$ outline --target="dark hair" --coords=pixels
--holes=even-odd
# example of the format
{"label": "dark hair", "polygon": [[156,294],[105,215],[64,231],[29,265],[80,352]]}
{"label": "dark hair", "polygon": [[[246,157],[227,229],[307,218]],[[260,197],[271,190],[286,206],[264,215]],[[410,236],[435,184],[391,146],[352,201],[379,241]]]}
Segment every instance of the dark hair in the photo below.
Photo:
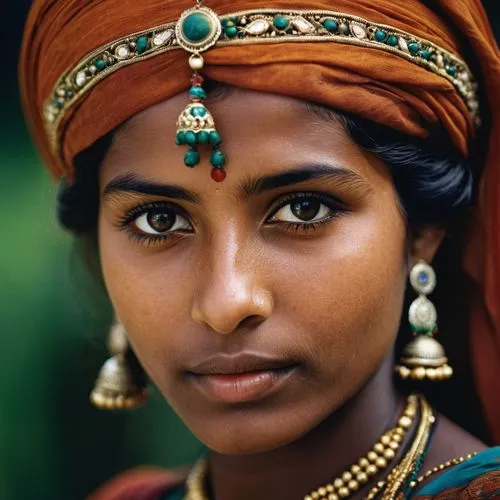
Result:
{"label": "dark hair", "polygon": [[[370,121],[351,115],[335,112],[311,103],[312,109],[326,118],[339,121],[357,144],[374,154],[389,167],[401,204],[411,228],[426,224],[447,225],[461,216],[472,203],[474,190],[474,182],[472,172],[468,164],[444,133],[435,131],[429,138],[411,137]],[[112,141],[112,133],[101,138],[90,148],[78,155],[75,161],[75,179],[72,185],[62,182],[58,194],[57,210],[60,223],[67,229],[76,234],[83,234],[92,231],[96,227],[99,201],[98,182],[98,170]]]}

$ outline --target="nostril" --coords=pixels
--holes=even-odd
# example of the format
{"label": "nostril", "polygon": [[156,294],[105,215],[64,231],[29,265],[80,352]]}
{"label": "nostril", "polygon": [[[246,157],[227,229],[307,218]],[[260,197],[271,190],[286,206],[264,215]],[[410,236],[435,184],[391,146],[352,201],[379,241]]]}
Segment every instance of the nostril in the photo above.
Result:
{"label": "nostril", "polygon": [[241,328],[246,328],[248,329],[255,328],[265,321],[266,318],[262,316],[258,315],[249,315],[241,320],[237,327],[238,329]]}

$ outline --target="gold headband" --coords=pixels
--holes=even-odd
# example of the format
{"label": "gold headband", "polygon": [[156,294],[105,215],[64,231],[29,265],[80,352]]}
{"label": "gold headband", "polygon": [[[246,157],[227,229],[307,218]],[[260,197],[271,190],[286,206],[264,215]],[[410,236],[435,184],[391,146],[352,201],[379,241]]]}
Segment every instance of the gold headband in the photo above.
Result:
{"label": "gold headband", "polygon": [[[467,64],[448,51],[427,40],[387,25],[371,22],[365,19],[347,14],[330,11],[309,10],[298,10],[256,9],[218,16],[211,10],[199,5],[183,13],[179,20],[129,35],[101,46],[87,55],[65,73],[56,84],[51,95],[44,104],[44,121],[46,133],[53,153],[60,156],[59,132],[65,113],[99,82],[121,68],[175,49],[183,49],[192,53],[190,64],[195,74],[190,94],[195,103],[200,103],[204,96],[201,77],[197,73],[204,65],[200,53],[213,46],[225,46],[239,44],[298,42],[331,42],[355,45],[385,51],[408,60],[446,79],[452,83],[478,125],[480,121],[477,85]],[[206,118],[194,114],[190,104],[178,120]],[[216,133],[211,116],[208,112],[207,130]],[[207,112],[201,103],[194,111]],[[177,144],[186,144],[183,137],[177,136]],[[223,155],[220,160],[224,163]]]}

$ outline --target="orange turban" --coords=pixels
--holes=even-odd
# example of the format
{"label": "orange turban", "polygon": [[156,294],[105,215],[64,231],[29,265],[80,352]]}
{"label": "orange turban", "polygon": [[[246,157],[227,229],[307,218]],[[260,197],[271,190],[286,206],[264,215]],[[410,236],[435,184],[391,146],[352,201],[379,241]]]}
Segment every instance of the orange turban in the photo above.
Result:
{"label": "orange turban", "polygon": [[[60,135],[60,156],[52,152],[43,125],[43,107],[61,76],[88,54],[103,45],[119,38],[177,20],[183,11],[194,6],[194,0],[151,0],[146,3],[128,0],[35,0],[27,22],[20,63],[22,97],[34,137],[53,175],[71,174],[74,156],[136,113],[187,89],[190,75],[186,51],[172,50],[121,68],[98,83],[65,113]],[[500,377],[500,54],[480,0],[447,0],[395,2],[391,0],[279,0],[210,0],[209,7],[220,15],[251,9],[334,10],[398,29],[435,44],[466,61],[481,84],[481,112],[487,127],[479,133],[489,137],[475,225],[465,257],[465,266],[482,291],[482,298],[471,303],[470,341],[477,390],[481,399],[485,416],[495,440],[500,443],[500,399],[497,394]],[[357,114],[411,135],[425,136],[433,125],[442,123],[460,152],[467,154],[476,131],[473,117],[451,80],[387,51],[355,45],[301,42],[287,43],[217,46],[204,54],[206,76],[229,85],[291,96],[323,104],[332,108]]]}

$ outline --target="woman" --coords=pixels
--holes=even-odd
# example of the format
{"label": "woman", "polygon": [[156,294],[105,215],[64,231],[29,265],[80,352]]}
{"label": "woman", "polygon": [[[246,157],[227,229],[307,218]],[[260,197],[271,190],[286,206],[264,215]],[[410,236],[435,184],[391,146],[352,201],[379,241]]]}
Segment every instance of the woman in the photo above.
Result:
{"label": "woman", "polygon": [[[444,385],[454,371],[436,335],[438,318],[443,334],[468,330],[476,388],[491,443],[500,440],[500,408],[495,393],[499,373],[500,273],[497,260],[498,230],[500,56],[480,1],[442,2],[333,1],[213,1],[205,6],[187,1],[149,2],[147,6],[124,0],[80,1],[35,1],[26,29],[21,60],[21,82],[26,110],[35,137],[51,171],[63,181],[59,209],[62,224],[78,234],[94,237],[106,286],[118,320],[111,337],[112,358],[103,368],[91,400],[107,408],[130,407],[145,400],[142,367],[208,451],[186,477],[161,471],[135,471],[115,480],[91,497],[95,499],[155,498],[277,499],[400,498],[495,498],[500,492],[500,448],[490,448],[437,412],[411,384]],[[460,244],[467,281],[468,322],[465,326],[456,287],[461,272],[450,258]],[[432,295],[440,276],[447,284],[438,317]],[[442,245],[441,266],[430,266]],[[394,363],[396,338],[404,347]],[[468,377],[467,367],[457,366],[457,375]],[[459,403],[466,414],[470,398]],[[446,389],[438,390],[438,399],[446,399]],[[451,357],[464,360],[465,349]],[[396,388],[394,374],[404,382]]]}

